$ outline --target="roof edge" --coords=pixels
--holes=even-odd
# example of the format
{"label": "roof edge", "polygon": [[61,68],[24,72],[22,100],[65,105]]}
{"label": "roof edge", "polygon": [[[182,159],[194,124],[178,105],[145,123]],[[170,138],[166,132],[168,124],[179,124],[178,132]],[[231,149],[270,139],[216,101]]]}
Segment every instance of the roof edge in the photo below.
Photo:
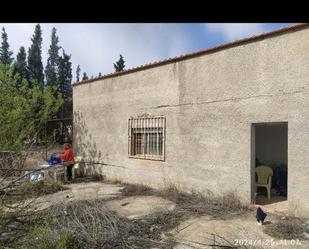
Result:
{"label": "roof edge", "polygon": [[292,25],[257,35],[252,36],[242,39],[222,44],[212,47],[198,51],[162,60],[149,63],[139,66],[135,67],[119,72],[115,72],[101,76],[92,78],[90,79],[72,83],[73,87],[74,86],[85,84],[104,79],[116,77],[123,75],[128,74],[139,71],[176,62],[196,57],[212,53],[229,48],[238,46],[256,41],[265,39],[284,34],[288,32],[295,31],[305,28],[309,27],[309,23],[300,23],[295,25]]}

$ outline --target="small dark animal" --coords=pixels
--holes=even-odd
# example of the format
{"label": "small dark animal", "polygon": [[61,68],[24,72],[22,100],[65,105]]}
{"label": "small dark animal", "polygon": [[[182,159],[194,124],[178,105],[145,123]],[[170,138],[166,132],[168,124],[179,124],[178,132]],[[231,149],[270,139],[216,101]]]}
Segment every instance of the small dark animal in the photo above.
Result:
{"label": "small dark animal", "polygon": [[261,224],[263,224],[264,221],[267,215],[259,206],[258,208],[256,214],[257,221]]}

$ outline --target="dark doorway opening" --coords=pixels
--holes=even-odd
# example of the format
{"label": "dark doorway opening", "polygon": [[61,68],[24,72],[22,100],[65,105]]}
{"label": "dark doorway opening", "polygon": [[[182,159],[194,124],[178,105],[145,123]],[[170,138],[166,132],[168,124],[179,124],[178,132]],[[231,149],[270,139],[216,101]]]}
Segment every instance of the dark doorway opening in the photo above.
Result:
{"label": "dark doorway opening", "polygon": [[260,123],[252,124],[252,129],[251,160],[252,202],[259,205],[265,205],[288,200],[287,199],[288,192],[287,194],[288,185],[287,187],[288,169],[288,122],[281,122],[279,123]]}

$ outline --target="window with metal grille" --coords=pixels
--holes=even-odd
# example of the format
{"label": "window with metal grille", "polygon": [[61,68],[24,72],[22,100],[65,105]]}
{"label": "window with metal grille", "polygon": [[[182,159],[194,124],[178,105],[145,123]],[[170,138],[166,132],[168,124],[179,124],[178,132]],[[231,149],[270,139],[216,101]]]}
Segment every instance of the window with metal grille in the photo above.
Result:
{"label": "window with metal grille", "polygon": [[129,157],[146,159],[159,160],[164,160],[165,148],[164,144],[165,136],[165,117],[160,116],[158,117],[146,117],[130,118],[128,125],[128,139],[129,137],[128,146],[128,151]]}

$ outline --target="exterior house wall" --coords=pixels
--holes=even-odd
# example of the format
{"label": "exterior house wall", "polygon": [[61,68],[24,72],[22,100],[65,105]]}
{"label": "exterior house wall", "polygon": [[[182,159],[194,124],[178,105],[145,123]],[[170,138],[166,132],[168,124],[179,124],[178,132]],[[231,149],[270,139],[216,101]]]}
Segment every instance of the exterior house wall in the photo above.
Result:
{"label": "exterior house wall", "polygon": [[[107,165],[95,164],[92,169],[107,176],[129,182],[143,183],[157,188],[173,183],[186,190],[210,191],[218,195],[233,191],[239,195],[245,203],[251,202],[251,127],[252,123],[273,122],[288,122],[288,200],[291,213],[302,216],[309,216],[309,94],[309,29],[304,29],[221,50],[208,54],[122,75],[103,79],[90,83],[78,84],[73,87],[74,133],[74,147],[77,153],[90,160],[98,161]],[[145,113],[152,115],[162,115],[166,117],[165,161],[156,161],[128,158],[128,120],[131,116],[135,117]]]}

